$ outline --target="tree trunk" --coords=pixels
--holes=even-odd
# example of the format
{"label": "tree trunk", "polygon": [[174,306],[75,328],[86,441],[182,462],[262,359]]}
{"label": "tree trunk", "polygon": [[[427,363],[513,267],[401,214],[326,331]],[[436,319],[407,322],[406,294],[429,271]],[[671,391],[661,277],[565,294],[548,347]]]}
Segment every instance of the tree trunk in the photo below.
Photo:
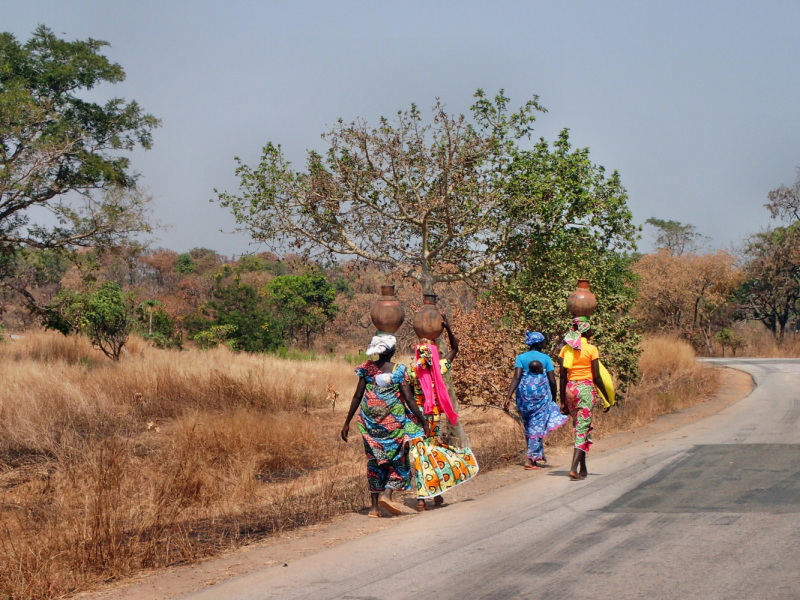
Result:
{"label": "tree trunk", "polygon": [[[451,445],[461,447],[465,447],[469,446],[469,440],[461,425],[461,418],[459,414],[459,420],[455,426],[451,424],[448,418],[444,417],[442,420],[442,436],[445,442]],[[443,377],[445,383],[455,412],[459,413],[459,405],[450,370]],[[437,347],[441,356],[447,353],[447,345],[444,334],[436,340]]]}
{"label": "tree trunk", "polygon": [[710,333],[711,327],[709,324],[708,333],[705,328],[701,326],[701,330],[704,336],[707,348],[708,356],[711,357],[713,356],[713,346],[710,337]]}

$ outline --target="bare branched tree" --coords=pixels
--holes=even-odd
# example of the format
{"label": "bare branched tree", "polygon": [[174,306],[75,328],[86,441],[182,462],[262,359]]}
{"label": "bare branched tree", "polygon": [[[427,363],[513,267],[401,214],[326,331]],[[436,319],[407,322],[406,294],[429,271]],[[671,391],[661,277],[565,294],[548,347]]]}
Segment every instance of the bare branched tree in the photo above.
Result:
{"label": "bare branched tree", "polygon": [[435,284],[476,278],[503,263],[508,240],[518,224],[505,210],[504,169],[512,162],[510,141],[530,134],[535,111],[542,111],[535,97],[516,113],[508,115],[503,91],[490,103],[479,90],[472,123],[463,116],[451,116],[437,100],[430,123],[424,123],[417,106],[398,113],[393,121],[383,118],[375,128],[360,120],[350,123],[340,122],[322,137],[330,146],[325,156],[309,151],[306,172],[295,172],[282,155],[280,146],[266,145],[259,165],[253,169],[237,159],[241,194],[216,193],[222,205],[231,209],[239,224],[257,240],[279,250],[324,251],[332,255],[350,255],[389,266],[420,282],[424,293],[433,293]]}
{"label": "bare branched tree", "polygon": [[800,168],[797,169],[798,175],[791,187],[783,185],[768,193],[768,202],[765,206],[770,212],[773,219],[781,219],[790,223],[800,221]]}

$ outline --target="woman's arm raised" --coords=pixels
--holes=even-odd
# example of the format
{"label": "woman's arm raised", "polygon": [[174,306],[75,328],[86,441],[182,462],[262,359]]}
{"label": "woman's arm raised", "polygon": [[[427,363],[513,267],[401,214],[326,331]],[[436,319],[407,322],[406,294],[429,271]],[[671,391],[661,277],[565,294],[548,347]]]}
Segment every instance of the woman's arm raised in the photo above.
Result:
{"label": "woman's arm raised", "polygon": [[445,355],[444,360],[452,362],[456,356],[459,348],[457,339],[452,330],[447,317],[443,312],[442,315],[442,323],[448,335],[448,339],[450,347],[449,352]]}

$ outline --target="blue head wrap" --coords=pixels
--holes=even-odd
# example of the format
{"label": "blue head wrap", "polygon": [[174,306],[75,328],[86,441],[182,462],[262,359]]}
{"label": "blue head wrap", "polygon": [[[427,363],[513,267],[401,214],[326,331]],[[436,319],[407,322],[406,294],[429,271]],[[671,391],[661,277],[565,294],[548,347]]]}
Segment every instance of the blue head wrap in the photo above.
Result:
{"label": "blue head wrap", "polygon": [[525,344],[529,346],[539,343],[544,341],[545,339],[544,335],[539,332],[531,332],[526,330],[525,335]]}

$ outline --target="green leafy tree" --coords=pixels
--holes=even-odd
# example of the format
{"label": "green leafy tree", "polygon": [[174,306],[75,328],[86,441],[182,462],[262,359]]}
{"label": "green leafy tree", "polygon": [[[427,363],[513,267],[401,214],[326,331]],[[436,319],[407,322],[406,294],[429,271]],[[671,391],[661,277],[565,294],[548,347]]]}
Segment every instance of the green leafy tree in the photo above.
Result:
{"label": "green leafy tree", "polygon": [[114,361],[118,361],[123,348],[134,324],[134,304],[132,295],[124,293],[116,282],[107,282],[86,292],[63,291],[55,298],[47,311],[45,325],[49,328],[55,329],[66,335],[73,331],[86,335],[93,345]]}
{"label": "green leafy tree", "polygon": [[[11,33],[0,33],[0,249],[14,249],[22,246],[44,248],[109,245],[119,242],[131,233],[149,229],[144,214],[145,198],[140,194],[131,195],[124,192],[135,187],[136,176],[129,172],[129,159],[119,153],[136,147],[151,148],[153,130],[160,121],[144,112],[137,103],[114,98],[102,104],[85,100],[85,92],[104,82],[117,83],[124,80],[125,74],[121,66],[108,60],[101,52],[108,42],[92,39],[70,42],[58,38],[47,27],[39,26],[29,41],[22,45]],[[58,224],[50,227],[30,222],[31,208],[53,213]],[[96,190],[106,190],[108,194],[94,195]]]}
{"label": "green leafy tree", "polygon": [[182,348],[182,339],[178,329],[176,320],[172,318],[163,310],[164,304],[158,300],[148,299],[140,304],[136,309],[136,315],[143,330],[142,336],[160,348]]}
{"label": "green leafy tree", "polygon": [[238,328],[234,325],[212,325],[209,329],[201,331],[192,338],[197,342],[199,348],[205,350],[224,344],[232,350],[237,350],[236,342],[233,338]]}
{"label": "green leafy tree", "polygon": [[182,274],[189,274],[195,272],[195,265],[190,254],[188,253],[183,253],[178,255],[177,260],[175,267],[175,272]]}
{"label": "green leafy tree", "polygon": [[779,340],[783,339],[787,328],[794,318],[796,322],[800,316],[800,220],[787,227],[777,227],[757,234],[751,237],[744,250],[746,280],[738,293],[741,308],[748,317],[762,322]]}
{"label": "green leafy tree", "polygon": [[[56,37],[50,29],[40,25],[27,42],[21,43],[10,33],[0,33],[0,254],[15,256],[30,249],[71,251],[78,247],[104,248],[125,243],[135,234],[152,230],[148,218],[150,197],[136,186],[136,177],[124,152],[139,147],[150,149],[152,142],[152,132],[160,123],[136,103],[113,98],[101,104],[87,100],[86,92],[104,83],[118,83],[126,78],[122,68],[101,53],[107,42],[91,39],[70,42]],[[18,259],[0,264],[0,285],[22,296],[32,311],[40,314],[45,308],[34,292]],[[33,221],[34,215],[48,215],[49,224]]]}
{"label": "green leafy tree", "polygon": [[250,285],[241,283],[237,277],[230,283],[217,283],[211,293],[212,299],[207,303],[205,310],[213,315],[211,326],[228,326],[228,340],[233,343],[232,349],[254,352],[262,352],[274,350],[282,345],[284,341],[280,330],[266,301],[256,288]]}
{"label": "green leafy tree", "polygon": [[500,294],[515,307],[515,319],[546,334],[551,350],[571,325],[566,306],[567,297],[575,289],[578,278],[588,278],[598,301],[598,308],[592,320],[604,362],[621,380],[623,387],[636,379],[640,337],[634,332],[635,322],[629,313],[637,296],[637,279],[630,268],[638,230],[633,224],[626,193],[617,171],[607,177],[604,168],[591,163],[588,149],[572,149],[567,130],[563,130],[551,148],[543,139],[532,150],[516,150],[508,172],[508,201],[506,207],[513,220],[522,221],[521,213],[531,215],[510,240],[512,268],[499,278],[497,288]]}
{"label": "green leafy tree", "polygon": [[665,249],[679,256],[685,253],[695,252],[699,250],[705,242],[707,238],[698,233],[694,225],[681,223],[676,221],[668,220],[663,220],[653,217],[646,220],[645,223],[652,226],[656,229],[656,247],[659,249]]}
{"label": "green leafy tree", "polygon": [[324,330],[325,326],[337,313],[338,307],[335,303],[335,288],[320,272],[302,275],[287,275],[276,277],[266,285],[263,292],[268,302],[291,337],[300,331],[305,334],[307,348],[309,348],[312,335]]}
{"label": "green leafy tree", "polygon": [[716,333],[715,338],[722,348],[722,356],[725,357],[725,352],[726,348],[730,348],[732,351],[735,358],[737,350],[743,347],[745,342],[742,336],[730,328],[724,327]]}
{"label": "green leafy tree", "polygon": [[242,255],[236,262],[235,270],[237,273],[260,272],[267,270],[267,262],[261,257],[253,255]]}

